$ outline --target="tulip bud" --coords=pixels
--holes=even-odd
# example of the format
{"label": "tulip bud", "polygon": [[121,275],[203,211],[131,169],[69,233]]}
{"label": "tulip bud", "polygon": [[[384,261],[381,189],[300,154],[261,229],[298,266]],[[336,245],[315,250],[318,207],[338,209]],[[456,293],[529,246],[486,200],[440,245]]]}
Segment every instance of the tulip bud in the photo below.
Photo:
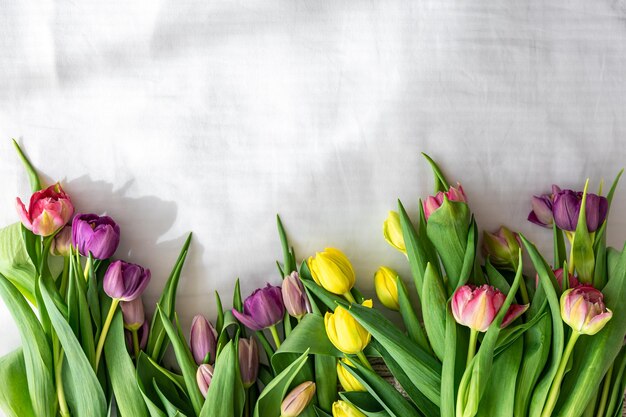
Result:
{"label": "tulip bud", "polygon": [[201,315],[196,315],[193,319],[190,334],[190,348],[196,364],[200,365],[204,363],[214,363],[216,358],[217,336],[217,332],[210,322],[206,320],[206,318]]}
{"label": "tulip bud", "polygon": [[281,405],[281,417],[298,417],[307,407],[315,394],[316,388],[316,384],[310,381],[306,381],[296,387],[286,396]]}
{"label": "tulip bud", "polygon": [[283,280],[282,288],[281,289],[283,302],[287,311],[290,315],[299,319],[303,317],[306,314],[311,312],[311,305],[303,285],[299,278],[298,272],[294,271]]}
{"label": "tulip bud", "polygon": [[315,257],[311,257],[306,261],[312,276],[316,283],[328,291],[335,294],[343,295],[349,292],[355,284],[355,274],[351,264],[347,257],[339,250],[334,248],[327,248],[322,252],[316,254]]}
{"label": "tulip bud", "polygon": [[214,371],[213,366],[208,364],[201,364],[198,368],[196,375],[197,384],[204,398],[206,398],[207,393],[210,386]]}
{"label": "tulip bud", "polygon": [[561,316],[564,322],[574,330],[577,334],[593,335],[599,332],[612,317],[612,311],[606,308],[603,302],[603,294],[598,290],[589,285],[583,285],[565,291],[560,298]]}
{"label": "tulip bud", "polygon": [[375,288],[377,296],[381,303],[386,307],[393,310],[399,310],[398,291],[396,279],[398,276],[397,272],[390,268],[382,265],[376,272],[374,278]]}
{"label": "tulip bud", "polygon": [[[484,285],[477,287],[470,285],[464,285],[457,289],[453,295],[451,305],[453,316],[458,323],[480,332],[486,332],[505,301],[506,297],[500,290],[488,285]],[[504,328],[527,310],[528,305],[522,305],[512,304],[508,310],[502,322],[500,327]]]}
{"label": "tulip bud", "polygon": [[433,212],[437,210],[444,202],[444,196],[450,201],[462,202],[466,203],[467,201],[464,191],[461,185],[459,183],[456,188],[451,186],[447,192],[440,191],[434,196],[429,196],[423,203],[423,208],[426,221]]}
{"label": "tulip bud", "polygon": [[69,222],[73,214],[74,210],[70,197],[65,193],[59,183],[57,183],[47,188],[36,192],[31,195],[28,212],[20,198],[16,198],[16,208],[21,221],[25,228],[40,236],[50,236]]}
{"label": "tulip bud", "polygon": [[521,244],[518,235],[507,228],[503,226],[495,233],[484,232],[483,237],[483,252],[485,256],[489,256],[490,262],[495,266],[503,269],[516,270],[519,263],[519,251]]}
{"label": "tulip bud", "polygon": [[69,256],[72,241],[71,240],[71,226],[67,225],[56,234],[51,244],[50,249],[50,253],[54,256],[62,256],[66,257]]}
{"label": "tulip bud", "polygon": [[[553,206],[554,221],[560,229],[568,231],[575,231],[577,226],[580,209],[582,201],[583,193],[570,190],[562,190],[555,195]],[[588,193],[586,196],[586,205],[585,214],[587,226],[589,232],[595,232],[605,220],[608,209],[608,203],[607,198]]]}
{"label": "tulip bud", "polygon": [[112,298],[123,301],[131,301],[141,296],[151,278],[150,269],[145,269],[138,265],[121,261],[115,261],[109,265],[103,279],[103,288],[106,294]]}
{"label": "tulip bud", "polygon": [[[563,268],[560,268],[553,271],[559,288],[563,288],[563,280],[564,272]],[[572,274],[568,273],[568,288],[574,288],[580,285],[580,283],[576,277]],[[535,286],[538,287],[539,283],[539,275],[536,273]]]}
{"label": "tulip bud", "polygon": [[122,301],[120,304],[122,310],[124,322],[124,327],[129,330],[136,330],[140,328],[145,321],[144,306],[141,297],[139,297],[131,301]]}
{"label": "tulip bud", "polygon": [[354,407],[354,406],[347,402],[342,400],[340,400],[333,403],[332,408],[333,417],[367,417],[363,413]]}
{"label": "tulip bud", "polygon": [[546,194],[539,196],[533,196],[531,202],[532,210],[528,216],[528,220],[533,223],[541,226],[551,228],[553,223],[553,204],[555,195],[561,191],[560,187],[553,185],[551,194]]}
{"label": "tulip bud", "polygon": [[120,237],[120,228],[109,216],[98,216],[94,214],[80,214],[74,217],[72,224],[72,240],[74,245],[83,256],[87,256],[90,252],[94,258],[102,260],[110,258],[114,253],[119,245]]}
{"label": "tulip bud", "polygon": [[[329,339],[336,348],[346,354],[356,354],[362,352],[370,341],[371,335],[361,324],[357,322],[347,310],[341,306],[337,306],[334,313],[327,312],[324,318],[324,322],[327,335]],[[372,300],[365,300],[362,305],[369,308],[372,308]]]}
{"label": "tulip bud", "polygon": [[245,388],[248,388],[256,382],[259,366],[259,355],[258,346],[256,340],[252,338],[248,339],[240,338],[238,345],[238,354],[241,378]]}
{"label": "tulip bud", "polygon": [[[339,362],[337,364],[337,373],[339,381],[341,385],[345,391],[367,391],[365,387]],[[349,366],[353,366],[351,360],[345,358],[340,361]]]}
{"label": "tulip bud", "polygon": [[253,331],[261,330],[275,325],[283,319],[284,311],[284,306],[280,287],[272,286],[268,283],[265,288],[260,288],[256,290],[249,296],[245,299],[242,313],[232,308],[232,312],[236,319]]}
{"label": "tulip bud", "polygon": [[398,250],[406,254],[406,248],[403,235],[400,218],[398,213],[394,211],[390,211],[387,218],[384,222],[383,227],[383,232],[385,240],[392,246]]}
{"label": "tulip bud", "polygon": [[[145,350],[147,344],[149,332],[149,325],[148,321],[144,321],[137,331],[138,345],[138,350],[141,351]],[[133,335],[131,330],[125,329],[125,337],[127,348],[129,353],[134,356],[134,348]]]}

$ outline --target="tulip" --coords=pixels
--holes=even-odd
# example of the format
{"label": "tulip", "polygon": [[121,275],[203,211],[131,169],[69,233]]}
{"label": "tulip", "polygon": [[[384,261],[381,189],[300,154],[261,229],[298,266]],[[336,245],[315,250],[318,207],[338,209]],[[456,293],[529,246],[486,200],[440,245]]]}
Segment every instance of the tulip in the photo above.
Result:
{"label": "tulip", "polygon": [[337,373],[339,381],[341,385],[345,391],[367,391],[366,389],[341,363],[342,362],[349,366],[353,366],[351,361],[347,358],[343,358],[340,362],[337,363]]}
{"label": "tulip", "polygon": [[[560,229],[568,231],[575,231],[577,226],[580,209],[582,201],[583,193],[570,190],[563,190],[555,195],[553,206],[554,221]],[[606,217],[608,209],[608,202],[606,198],[598,195],[588,193],[586,196],[586,206],[585,213],[588,231],[593,232],[597,230],[604,221]]]}
{"label": "tulip", "polygon": [[61,256],[66,257],[70,255],[71,242],[71,226],[66,225],[55,235],[50,247],[50,253],[54,256]]}
{"label": "tulip", "polygon": [[[553,271],[559,288],[563,288],[563,280],[564,272],[563,268],[560,268]],[[568,272],[568,288],[574,288],[580,285],[580,283],[576,277],[572,274]],[[537,288],[539,284],[539,277],[537,273],[535,282]]]}
{"label": "tulip", "polygon": [[519,262],[519,251],[521,244],[518,235],[507,228],[503,226],[495,233],[484,232],[483,237],[483,245],[482,247],[484,255],[489,257],[490,262],[495,266],[503,269],[516,270]]}
{"label": "tulip", "polygon": [[355,283],[355,274],[351,264],[347,257],[339,250],[334,248],[326,248],[322,253],[316,253],[315,257],[311,257],[306,261],[312,276],[316,283],[328,291],[338,295],[343,295],[351,302],[355,302],[350,292]]}
{"label": "tulip", "polygon": [[390,268],[382,265],[376,272],[374,276],[375,289],[378,298],[384,306],[395,311],[399,310],[398,293],[397,283],[396,280],[398,276],[397,272]]}
{"label": "tulip", "polygon": [[201,393],[205,399],[213,376],[214,370],[213,366],[207,364],[203,364],[198,367],[196,377],[197,383]]}
{"label": "tulip", "polygon": [[403,235],[399,214],[394,211],[390,211],[387,218],[384,222],[383,227],[383,234],[386,241],[392,246],[398,250],[406,254],[406,248]]}
{"label": "tulip", "polygon": [[603,294],[598,290],[589,285],[582,285],[575,288],[568,289],[561,295],[560,302],[561,317],[564,322],[573,329],[560,361],[559,366],[555,375],[542,412],[541,417],[546,417],[551,416],[557,401],[562,380],[569,360],[578,339],[581,335],[594,335],[600,331],[612,317],[612,311],[607,308],[603,301]]}
{"label": "tulip", "polygon": [[144,321],[144,323],[140,326],[138,330],[130,331],[132,330],[125,329],[125,337],[128,351],[133,354],[135,358],[138,358],[139,352],[144,350],[146,348],[148,339],[149,331],[149,326],[148,321]]}
{"label": "tulip", "polygon": [[240,372],[243,384],[246,389],[252,386],[256,382],[259,366],[259,355],[258,346],[256,340],[252,338],[248,339],[240,338],[238,344],[238,353]]}
{"label": "tulip", "polygon": [[[327,335],[329,339],[336,348],[344,353],[362,355],[362,352],[371,340],[371,334],[359,323],[353,317],[344,307],[337,306],[334,313],[327,312],[324,318],[324,322]],[[362,305],[369,308],[372,308],[372,300],[365,300]]]}
{"label": "tulip", "polygon": [[548,228],[552,227],[553,221],[553,203],[555,195],[562,190],[556,185],[552,185],[552,194],[546,194],[539,196],[533,196],[531,202],[532,210],[528,216],[528,220],[533,223]]}
{"label": "tulip", "polygon": [[98,216],[94,214],[79,214],[74,218],[72,226],[72,240],[74,245],[83,256],[88,256],[90,252],[94,258],[102,260],[110,258],[114,253],[119,245],[120,237],[120,228],[109,216]]}
{"label": "tulip", "polygon": [[217,337],[217,331],[207,319],[201,315],[196,315],[193,319],[190,334],[190,348],[196,364],[200,365],[204,363],[214,363],[216,357]]}
{"label": "tulip", "polygon": [[274,286],[267,284],[265,288],[260,288],[256,290],[249,296],[245,299],[242,313],[233,308],[232,312],[236,319],[253,331],[257,331],[272,327],[282,320],[284,312],[284,306],[280,287]]}
{"label": "tulip", "polygon": [[467,199],[462,187],[459,183],[456,188],[451,186],[447,192],[440,191],[434,196],[430,196],[422,203],[425,217],[426,221],[434,211],[435,212],[444,202],[444,197],[451,201],[467,203]]}
{"label": "tulip", "polygon": [[59,183],[57,183],[47,188],[36,192],[31,195],[28,212],[20,198],[16,198],[16,208],[21,221],[25,228],[40,236],[50,236],[69,222],[74,212],[74,208],[70,198],[63,190]]}
{"label": "tulip", "polygon": [[282,288],[281,289],[284,305],[288,313],[299,320],[306,314],[312,312],[311,305],[303,285],[299,278],[298,272],[294,271],[283,280]]}
{"label": "tulip", "polygon": [[347,402],[342,400],[340,400],[333,403],[332,407],[332,411],[333,417],[367,417],[363,413],[354,407],[354,406]]}
{"label": "tulip", "polygon": [[142,326],[145,320],[144,306],[141,297],[140,297],[130,301],[122,301],[120,304],[122,310],[124,322],[124,327],[129,330],[138,330]]}
{"label": "tulip", "polygon": [[296,387],[286,396],[281,405],[281,417],[298,417],[307,407],[315,394],[316,388],[316,384],[311,381],[306,381]]}

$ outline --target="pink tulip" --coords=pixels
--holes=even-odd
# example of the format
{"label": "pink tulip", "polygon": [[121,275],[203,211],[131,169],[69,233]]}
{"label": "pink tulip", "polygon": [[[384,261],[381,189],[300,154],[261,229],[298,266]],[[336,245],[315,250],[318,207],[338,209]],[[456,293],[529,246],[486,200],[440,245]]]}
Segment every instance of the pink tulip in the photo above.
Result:
{"label": "pink tulip", "polygon": [[208,363],[214,363],[216,358],[216,351],[218,334],[216,330],[210,322],[202,315],[196,315],[193,319],[190,334],[190,348],[196,364],[200,365],[204,363],[208,355]]}
{"label": "pink tulip", "polygon": [[57,183],[43,190],[38,191],[31,195],[28,212],[24,204],[19,197],[16,200],[16,207],[21,221],[24,226],[35,234],[41,236],[47,236],[51,235],[68,223],[74,212],[74,208],[69,197],[63,190],[61,186]]}
{"label": "pink tulip", "polygon": [[213,366],[207,364],[203,364],[198,367],[196,377],[198,386],[203,396],[206,397],[209,388],[211,383],[214,371]]}
{"label": "pink tulip", "polygon": [[571,327],[576,333],[580,334],[593,335],[599,332],[611,318],[612,314],[611,310],[607,309],[603,302],[603,294],[598,290],[589,285],[582,285],[575,288],[569,289],[563,293],[560,300],[561,314],[563,321]]}
{"label": "pink tulip", "polygon": [[[560,269],[553,270],[559,288],[563,288],[563,279],[564,273],[563,268],[558,268]],[[574,288],[581,285],[577,278],[572,274],[568,273],[568,288]],[[537,273],[535,283],[537,288],[539,284],[539,277]]]}
{"label": "pink tulip", "polygon": [[463,202],[467,202],[467,198],[461,185],[458,183],[456,188],[451,186],[447,192],[440,191],[434,196],[429,196],[423,203],[423,207],[426,221],[429,217],[435,211],[443,204],[444,200],[444,196],[450,201]]}
{"label": "pink tulip", "polygon": [[[452,299],[452,311],[455,319],[458,323],[480,332],[486,332],[505,301],[506,297],[500,290],[488,285],[483,285],[479,287],[471,285],[464,285],[455,292]],[[510,307],[505,316],[501,325],[501,329],[505,327],[526,311],[529,306],[513,304]]]}

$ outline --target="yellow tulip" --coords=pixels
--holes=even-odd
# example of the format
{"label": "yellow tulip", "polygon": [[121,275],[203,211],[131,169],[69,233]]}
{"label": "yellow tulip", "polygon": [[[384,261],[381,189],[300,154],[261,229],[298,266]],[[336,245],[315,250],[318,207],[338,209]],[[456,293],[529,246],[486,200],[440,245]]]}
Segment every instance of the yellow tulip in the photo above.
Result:
{"label": "yellow tulip", "polygon": [[315,254],[315,257],[311,257],[306,261],[312,276],[316,283],[328,291],[335,294],[342,295],[348,295],[355,283],[355,274],[351,264],[347,257],[339,250],[334,248],[326,248],[323,252]]}
{"label": "yellow tulip", "polygon": [[386,266],[382,266],[375,272],[374,280],[376,293],[381,303],[386,307],[393,310],[399,310],[398,291],[396,279],[398,275],[396,271]]}
{"label": "yellow tulip", "polygon": [[[336,348],[346,354],[357,354],[361,353],[371,340],[371,335],[362,325],[357,322],[345,308],[337,306],[334,313],[327,312],[324,318],[326,332],[329,339]],[[363,306],[370,308],[372,307],[372,299],[363,302]]]}
{"label": "yellow tulip", "polygon": [[[366,388],[339,362],[337,364],[337,373],[339,381],[341,385],[345,391],[366,391]],[[349,359],[345,358],[341,361],[350,366],[352,366],[352,363]]]}
{"label": "yellow tulip", "polygon": [[390,211],[387,218],[384,222],[383,227],[383,234],[386,241],[392,246],[398,250],[406,254],[406,248],[403,235],[399,214],[394,211]]}
{"label": "yellow tulip", "polygon": [[333,417],[366,417],[365,415],[349,403],[345,401],[340,400],[333,403],[332,408]]}

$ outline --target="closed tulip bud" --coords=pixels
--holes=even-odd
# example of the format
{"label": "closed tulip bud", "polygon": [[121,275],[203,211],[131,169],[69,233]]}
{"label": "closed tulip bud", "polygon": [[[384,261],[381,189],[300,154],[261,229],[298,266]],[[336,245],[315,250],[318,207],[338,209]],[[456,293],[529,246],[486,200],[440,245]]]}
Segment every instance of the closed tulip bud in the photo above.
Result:
{"label": "closed tulip bud", "polygon": [[290,315],[299,319],[303,317],[306,314],[311,312],[311,305],[303,285],[299,278],[298,273],[294,271],[283,280],[282,288],[281,289],[283,302],[287,311]]}
{"label": "closed tulip bud", "polygon": [[120,227],[108,216],[98,216],[94,214],[79,214],[74,219],[72,223],[72,240],[74,245],[82,256],[88,256],[90,252],[94,258],[102,260],[110,258],[116,250],[120,241]]}
{"label": "closed tulip bud", "polygon": [[384,222],[383,227],[383,232],[385,240],[392,246],[398,250],[406,254],[406,248],[403,235],[400,218],[398,213],[394,211],[390,211],[387,218]]}
{"label": "closed tulip bud", "polygon": [[606,308],[603,302],[603,294],[598,290],[588,285],[583,285],[565,291],[560,298],[561,316],[564,322],[574,330],[577,334],[593,335],[599,332],[612,317],[612,311]]}
{"label": "closed tulip bud", "polygon": [[193,319],[190,334],[190,348],[196,364],[200,365],[204,363],[214,363],[216,358],[217,332],[210,322],[206,318],[201,315],[196,315]]}
{"label": "closed tulip bud", "polygon": [[211,383],[214,371],[213,366],[208,364],[203,364],[198,367],[196,377],[197,383],[201,393],[206,398],[207,393]]}
{"label": "closed tulip bud", "polygon": [[281,417],[298,417],[307,407],[315,394],[316,386],[312,381],[306,381],[296,387],[286,396],[281,405]]}
{"label": "closed tulip bud", "polygon": [[145,321],[144,306],[141,297],[139,297],[131,301],[122,301],[120,304],[122,310],[124,322],[124,327],[129,330],[136,330],[140,328]]}
{"label": "closed tulip bud", "polygon": [[256,331],[274,326],[283,319],[284,311],[284,306],[280,287],[272,286],[268,283],[265,288],[258,289],[245,299],[242,313],[232,308],[232,312],[236,319],[250,329]]}
{"label": "closed tulip bud", "polygon": [[349,293],[355,283],[355,274],[351,264],[347,257],[339,250],[333,248],[326,248],[323,252],[317,253],[315,257],[311,257],[306,261],[312,276],[316,283],[328,291],[335,294],[342,295]]}
{"label": "closed tulip bud", "polygon": [[[148,339],[149,331],[149,325],[148,321],[144,321],[137,331],[137,335],[138,351],[142,351],[146,349]],[[125,337],[127,348],[129,353],[134,356],[134,350],[133,333],[131,330],[125,329]]]}
{"label": "closed tulip bud", "polygon": [[[575,231],[577,226],[583,194],[582,192],[577,192],[570,190],[563,190],[555,195],[553,206],[554,221],[560,229],[568,231]],[[595,232],[605,220],[608,209],[608,203],[607,198],[588,193],[586,197],[586,205],[585,214],[587,226],[589,232]]]}
{"label": "closed tulip bud", "polygon": [[241,378],[245,388],[248,388],[256,382],[259,366],[259,355],[258,346],[256,340],[252,338],[248,339],[240,338],[238,345],[238,354]]}
{"label": "closed tulip bud", "polygon": [[[485,332],[489,327],[505,301],[506,297],[500,290],[488,285],[483,285],[479,287],[468,285],[464,285],[456,290],[453,295],[451,305],[453,316],[458,323],[476,331]],[[522,305],[512,304],[508,310],[501,324],[501,328],[504,328],[527,310],[528,305]]]}
{"label": "closed tulip bud", "polygon": [[[563,288],[563,280],[564,272],[563,268],[558,268],[560,269],[553,270],[559,288]],[[580,283],[576,277],[572,274],[568,273],[568,288],[574,288],[580,285]],[[537,288],[539,284],[539,277],[537,273],[535,282]]]}
{"label": "closed tulip bud", "polygon": [[556,185],[552,185],[552,194],[546,194],[539,196],[533,196],[531,202],[532,210],[528,216],[528,220],[533,223],[541,226],[551,228],[553,223],[553,204],[555,195],[562,190]]}
{"label": "closed tulip bud", "polygon": [[451,186],[447,192],[440,191],[434,196],[430,196],[422,203],[425,217],[426,221],[430,216],[433,213],[443,204],[444,200],[444,196],[450,201],[461,202],[466,203],[467,199],[462,187],[459,183],[456,188]]}
{"label": "closed tulip bud", "polygon": [[103,288],[106,294],[112,298],[123,301],[132,301],[141,296],[151,278],[150,269],[145,269],[138,265],[121,261],[115,261],[109,265],[103,279]]}
{"label": "closed tulip bud", "polygon": [[354,407],[354,406],[347,402],[342,400],[340,400],[333,403],[332,407],[332,411],[333,417],[367,417],[363,413]]}
{"label": "closed tulip bud", "polygon": [[55,256],[62,256],[66,257],[69,256],[72,241],[71,238],[71,226],[67,225],[56,234],[51,244],[50,249],[50,253]]}
{"label": "closed tulip bud", "polygon": [[341,363],[342,362],[349,366],[353,366],[350,360],[346,358],[337,363],[337,373],[339,381],[341,385],[345,391],[367,391],[366,389]]}
{"label": "closed tulip bud", "polygon": [[483,252],[485,256],[489,256],[490,262],[495,266],[504,269],[515,270],[519,262],[519,250],[521,246],[518,235],[507,228],[503,226],[495,233],[484,232],[483,237]]}
{"label": "closed tulip bud", "polygon": [[68,223],[75,211],[70,198],[63,190],[61,186],[57,183],[43,190],[38,191],[31,195],[28,212],[20,198],[16,198],[16,208],[21,221],[25,228],[40,236],[47,236],[51,235]]}
{"label": "closed tulip bud", "polygon": [[[334,313],[327,312],[324,318],[324,322],[327,335],[329,339],[336,348],[346,354],[356,354],[362,352],[369,343],[372,335],[359,323],[352,316],[344,307],[337,306]],[[372,300],[365,300],[362,305],[369,308],[372,308]]]}
{"label": "closed tulip bud", "polygon": [[377,296],[381,303],[386,307],[393,310],[399,310],[398,295],[398,291],[396,279],[398,276],[397,272],[390,268],[382,265],[376,272],[374,278],[375,288]]}

